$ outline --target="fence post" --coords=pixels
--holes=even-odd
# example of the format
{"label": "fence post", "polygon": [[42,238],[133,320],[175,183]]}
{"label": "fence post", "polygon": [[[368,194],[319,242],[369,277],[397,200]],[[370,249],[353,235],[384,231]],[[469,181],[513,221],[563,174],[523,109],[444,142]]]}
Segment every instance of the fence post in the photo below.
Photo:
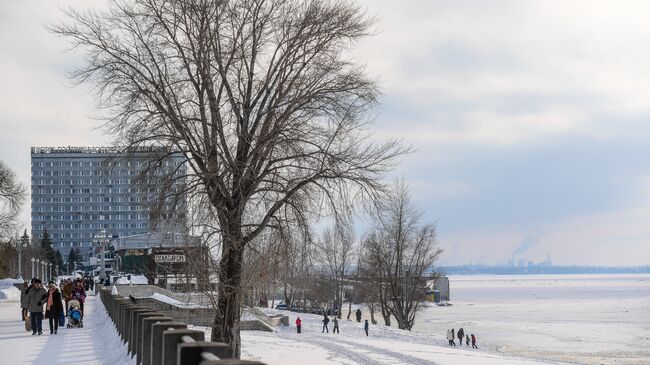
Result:
{"label": "fence post", "polygon": [[244,360],[228,359],[224,359],[226,360],[206,360],[199,363],[199,365],[265,365],[264,363],[256,361]]}
{"label": "fence post", "polygon": [[119,318],[118,326],[120,329],[121,340],[125,343],[127,342],[128,334],[129,329],[128,324],[130,320],[131,311],[137,309],[142,309],[136,305],[130,303],[119,307],[119,313],[120,311]]}
{"label": "fence post", "polygon": [[195,365],[203,360],[202,354],[205,352],[210,353],[221,359],[231,359],[232,357],[230,346],[224,343],[210,342],[195,342],[191,343],[178,343],[178,360],[177,365]]}
{"label": "fence post", "polygon": [[137,354],[137,362],[146,365],[151,365],[151,349],[152,343],[151,339],[152,329],[153,324],[174,321],[171,317],[158,316],[156,317],[152,317],[144,318],[143,323],[141,340],[139,340],[140,351]]}
{"label": "fence post", "polygon": [[151,365],[159,365],[163,363],[163,332],[170,329],[187,329],[187,325],[183,323],[177,322],[166,322],[162,323],[155,323],[152,325],[151,346]]}
{"label": "fence post", "polygon": [[189,336],[196,341],[204,341],[205,332],[201,331],[184,329],[174,329],[163,331],[163,358],[162,365],[177,365],[177,355],[178,349],[177,345],[182,342],[182,336]]}
{"label": "fence post", "polygon": [[132,311],[130,321],[128,325],[130,327],[126,330],[129,332],[128,343],[128,350],[131,355],[135,355],[137,341],[138,321],[138,316],[142,314],[146,314],[151,315],[158,314],[150,309],[137,309]]}
{"label": "fence post", "polygon": [[[142,340],[143,328],[143,319],[151,317],[162,317],[163,315],[159,313],[154,311],[149,312],[137,313],[136,317],[135,328],[135,336],[133,340],[132,352],[136,360],[141,360],[141,356],[138,356]],[[137,365],[141,365],[140,364],[136,362]]]}

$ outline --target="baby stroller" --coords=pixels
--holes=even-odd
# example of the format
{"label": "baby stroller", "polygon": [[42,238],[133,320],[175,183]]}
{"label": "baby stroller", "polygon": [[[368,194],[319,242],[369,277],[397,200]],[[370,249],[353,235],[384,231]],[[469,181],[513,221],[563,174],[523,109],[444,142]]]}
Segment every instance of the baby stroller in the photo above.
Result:
{"label": "baby stroller", "polygon": [[74,299],[68,302],[68,321],[67,328],[83,328],[83,316],[80,310],[80,304],[78,300]]}

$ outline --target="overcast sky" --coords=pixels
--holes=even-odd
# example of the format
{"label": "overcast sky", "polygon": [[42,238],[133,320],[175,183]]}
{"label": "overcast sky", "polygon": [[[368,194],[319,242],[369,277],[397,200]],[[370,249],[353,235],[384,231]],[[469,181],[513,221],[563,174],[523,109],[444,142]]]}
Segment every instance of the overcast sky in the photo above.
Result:
{"label": "overcast sky", "polygon": [[[418,150],[406,158],[396,175],[406,177],[418,207],[423,210],[425,220],[438,222],[440,244],[445,251],[442,263],[455,264],[471,262],[500,263],[513,256],[539,262],[551,254],[554,264],[606,265],[650,265],[650,20],[650,1],[510,1],[366,0],[367,12],[378,17],[377,35],[360,44],[354,54],[382,83],[384,93],[376,121],[377,137],[400,136]],[[10,165],[27,185],[30,179],[29,146],[106,145],[111,139],[96,129],[94,102],[84,87],[72,87],[65,74],[83,61],[80,54],[62,53],[67,44],[47,33],[43,25],[62,19],[59,7],[102,5],[102,0],[43,0],[20,1],[0,0],[0,158]],[[23,216],[28,225],[28,205]]]}

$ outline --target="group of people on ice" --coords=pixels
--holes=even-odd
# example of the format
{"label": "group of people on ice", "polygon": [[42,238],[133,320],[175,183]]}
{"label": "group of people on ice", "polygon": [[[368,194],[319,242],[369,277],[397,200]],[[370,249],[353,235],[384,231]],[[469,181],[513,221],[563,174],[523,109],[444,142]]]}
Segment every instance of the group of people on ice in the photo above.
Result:
{"label": "group of people on ice", "polygon": [[[83,303],[85,302],[86,294],[82,279],[77,279],[73,285],[71,278],[61,282],[59,288],[54,281],[49,281],[45,288],[40,278],[34,278],[29,282],[25,281],[21,293],[21,317],[25,324],[26,329],[32,331],[32,335],[42,335],[42,322],[44,318],[48,319],[50,334],[57,334],[59,326],[65,325],[65,316],[71,318],[70,313],[76,311],[80,314],[74,316],[80,319],[83,314]],[[65,306],[62,304],[65,300]]]}
{"label": "group of people on ice", "polygon": [[[329,325],[330,319],[326,313],[322,320],[323,325],[321,333],[329,333]],[[340,333],[339,324],[339,320],[335,314],[332,318],[333,328],[332,333]],[[301,333],[302,321],[300,317],[297,317],[296,321],[295,321],[297,333]],[[364,330],[367,337],[369,334],[369,323],[366,319],[364,325]],[[361,311],[359,308],[356,312],[357,322],[361,322]]]}
{"label": "group of people on ice", "polygon": [[460,328],[456,334],[454,329],[447,330],[447,339],[449,342],[449,346],[456,346],[455,339],[457,335],[459,340],[459,344],[461,347],[465,340],[467,346],[469,346],[471,340],[472,348],[477,349],[479,348],[476,344],[476,336],[473,334],[466,334],[463,328]]}

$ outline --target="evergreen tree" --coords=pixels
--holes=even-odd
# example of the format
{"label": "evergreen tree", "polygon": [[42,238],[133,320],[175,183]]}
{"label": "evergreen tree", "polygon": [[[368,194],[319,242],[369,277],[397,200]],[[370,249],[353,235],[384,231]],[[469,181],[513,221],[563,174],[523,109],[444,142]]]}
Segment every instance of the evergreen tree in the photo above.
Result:
{"label": "evergreen tree", "polygon": [[71,274],[75,267],[74,265],[78,260],[77,255],[77,251],[73,248],[71,248],[69,254],[68,253],[67,268],[67,272]]}
{"label": "evergreen tree", "polygon": [[55,251],[52,247],[52,241],[46,229],[44,229],[43,235],[40,241],[40,245],[42,250],[43,256],[45,260],[53,265],[56,265],[56,255]]}
{"label": "evergreen tree", "polygon": [[64,264],[62,255],[61,255],[60,251],[56,251],[56,265],[58,266],[59,272],[56,273],[56,275],[59,275],[63,269],[64,268]]}

